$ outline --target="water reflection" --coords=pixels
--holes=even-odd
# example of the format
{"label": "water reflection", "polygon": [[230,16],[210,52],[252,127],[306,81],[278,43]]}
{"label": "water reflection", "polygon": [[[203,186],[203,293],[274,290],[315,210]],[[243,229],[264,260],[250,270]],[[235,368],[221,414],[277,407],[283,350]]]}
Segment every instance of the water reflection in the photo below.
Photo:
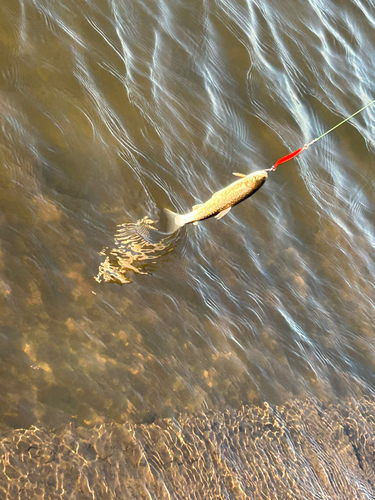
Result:
{"label": "water reflection", "polygon": [[132,283],[131,274],[152,274],[156,261],[170,252],[174,249],[172,236],[161,233],[155,226],[155,222],[146,216],[134,223],[125,223],[120,225],[114,237],[116,248],[106,248],[102,250],[101,255],[105,255],[105,261],[100,264],[99,271],[95,279],[100,283],[103,282],[123,284]]}

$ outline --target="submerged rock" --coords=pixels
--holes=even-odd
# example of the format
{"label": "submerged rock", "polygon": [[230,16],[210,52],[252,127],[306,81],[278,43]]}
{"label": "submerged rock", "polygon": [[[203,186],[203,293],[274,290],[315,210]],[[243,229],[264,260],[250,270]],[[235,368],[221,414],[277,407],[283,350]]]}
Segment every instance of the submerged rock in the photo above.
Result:
{"label": "submerged rock", "polygon": [[161,419],[151,424],[133,425],[105,424],[89,429],[82,427],[66,426],[54,431],[36,428],[14,430],[3,435],[0,442],[1,461],[0,474],[0,497],[6,499],[117,499],[252,499],[367,499],[375,497],[375,402],[363,398],[360,402],[350,402],[326,407],[318,401],[294,401],[283,406],[272,408],[266,404],[261,407],[247,406],[238,411],[214,412],[177,419]]}

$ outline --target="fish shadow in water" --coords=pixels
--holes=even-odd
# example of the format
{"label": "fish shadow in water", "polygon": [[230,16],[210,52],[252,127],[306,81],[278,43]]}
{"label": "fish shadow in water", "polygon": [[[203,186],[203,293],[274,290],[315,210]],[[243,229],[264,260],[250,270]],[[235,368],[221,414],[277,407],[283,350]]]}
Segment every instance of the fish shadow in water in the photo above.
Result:
{"label": "fish shadow in water", "polygon": [[132,273],[145,275],[152,274],[155,268],[156,261],[160,259],[175,249],[176,237],[170,234],[163,233],[160,229],[162,229],[164,224],[163,218],[159,221],[154,221],[147,217],[144,218],[134,223],[125,223],[119,226],[114,238],[116,247],[111,249],[107,247],[102,250],[101,255],[105,255],[105,260],[100,264],[98,275],[94,278],[100,283],[105,282],[110,283],[127,284],[132,282],[131,275]]}

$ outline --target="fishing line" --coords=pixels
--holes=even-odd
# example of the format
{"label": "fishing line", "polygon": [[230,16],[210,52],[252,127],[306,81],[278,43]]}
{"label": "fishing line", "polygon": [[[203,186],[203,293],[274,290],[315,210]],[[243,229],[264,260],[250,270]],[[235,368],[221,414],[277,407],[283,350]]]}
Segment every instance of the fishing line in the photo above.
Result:
{"label": "fishing line", "polygon": [[318,141],[325,136],[343,124],[368,107],[375,103],[375,99],[370,102],[360,109],[339,123],[329,130],[325,132],[317,138],[302,147],[291,153],[279,159],[268,171],[272,171],[276,170],[277,166],[288,161],[297,156],[302,152],[308,149],[309,146]]}

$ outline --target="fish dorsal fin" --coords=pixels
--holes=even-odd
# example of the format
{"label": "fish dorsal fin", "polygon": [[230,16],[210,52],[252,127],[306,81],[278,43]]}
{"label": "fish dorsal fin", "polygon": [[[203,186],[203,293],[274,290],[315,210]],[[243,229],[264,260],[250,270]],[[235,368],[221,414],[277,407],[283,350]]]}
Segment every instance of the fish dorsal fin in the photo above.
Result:
{"label": "fish dorsal fin", "polygon": [[235,176],[243,178],[248,176],[246,175],[241,173],[235,172],[231,173]]}
{"label": "fish dorsal fin", "polygon": [[215,217],[215,218],[219,220],[220,219],[226,215],[231,209],[233,207],[228,207],[228,208],[218,213]]}
{"label": "fish dorsal fin", "polygon": [[203,205],[201,204],[195,204],[197,205],[193,205],[192,209],[193,211],[197,209]]}

